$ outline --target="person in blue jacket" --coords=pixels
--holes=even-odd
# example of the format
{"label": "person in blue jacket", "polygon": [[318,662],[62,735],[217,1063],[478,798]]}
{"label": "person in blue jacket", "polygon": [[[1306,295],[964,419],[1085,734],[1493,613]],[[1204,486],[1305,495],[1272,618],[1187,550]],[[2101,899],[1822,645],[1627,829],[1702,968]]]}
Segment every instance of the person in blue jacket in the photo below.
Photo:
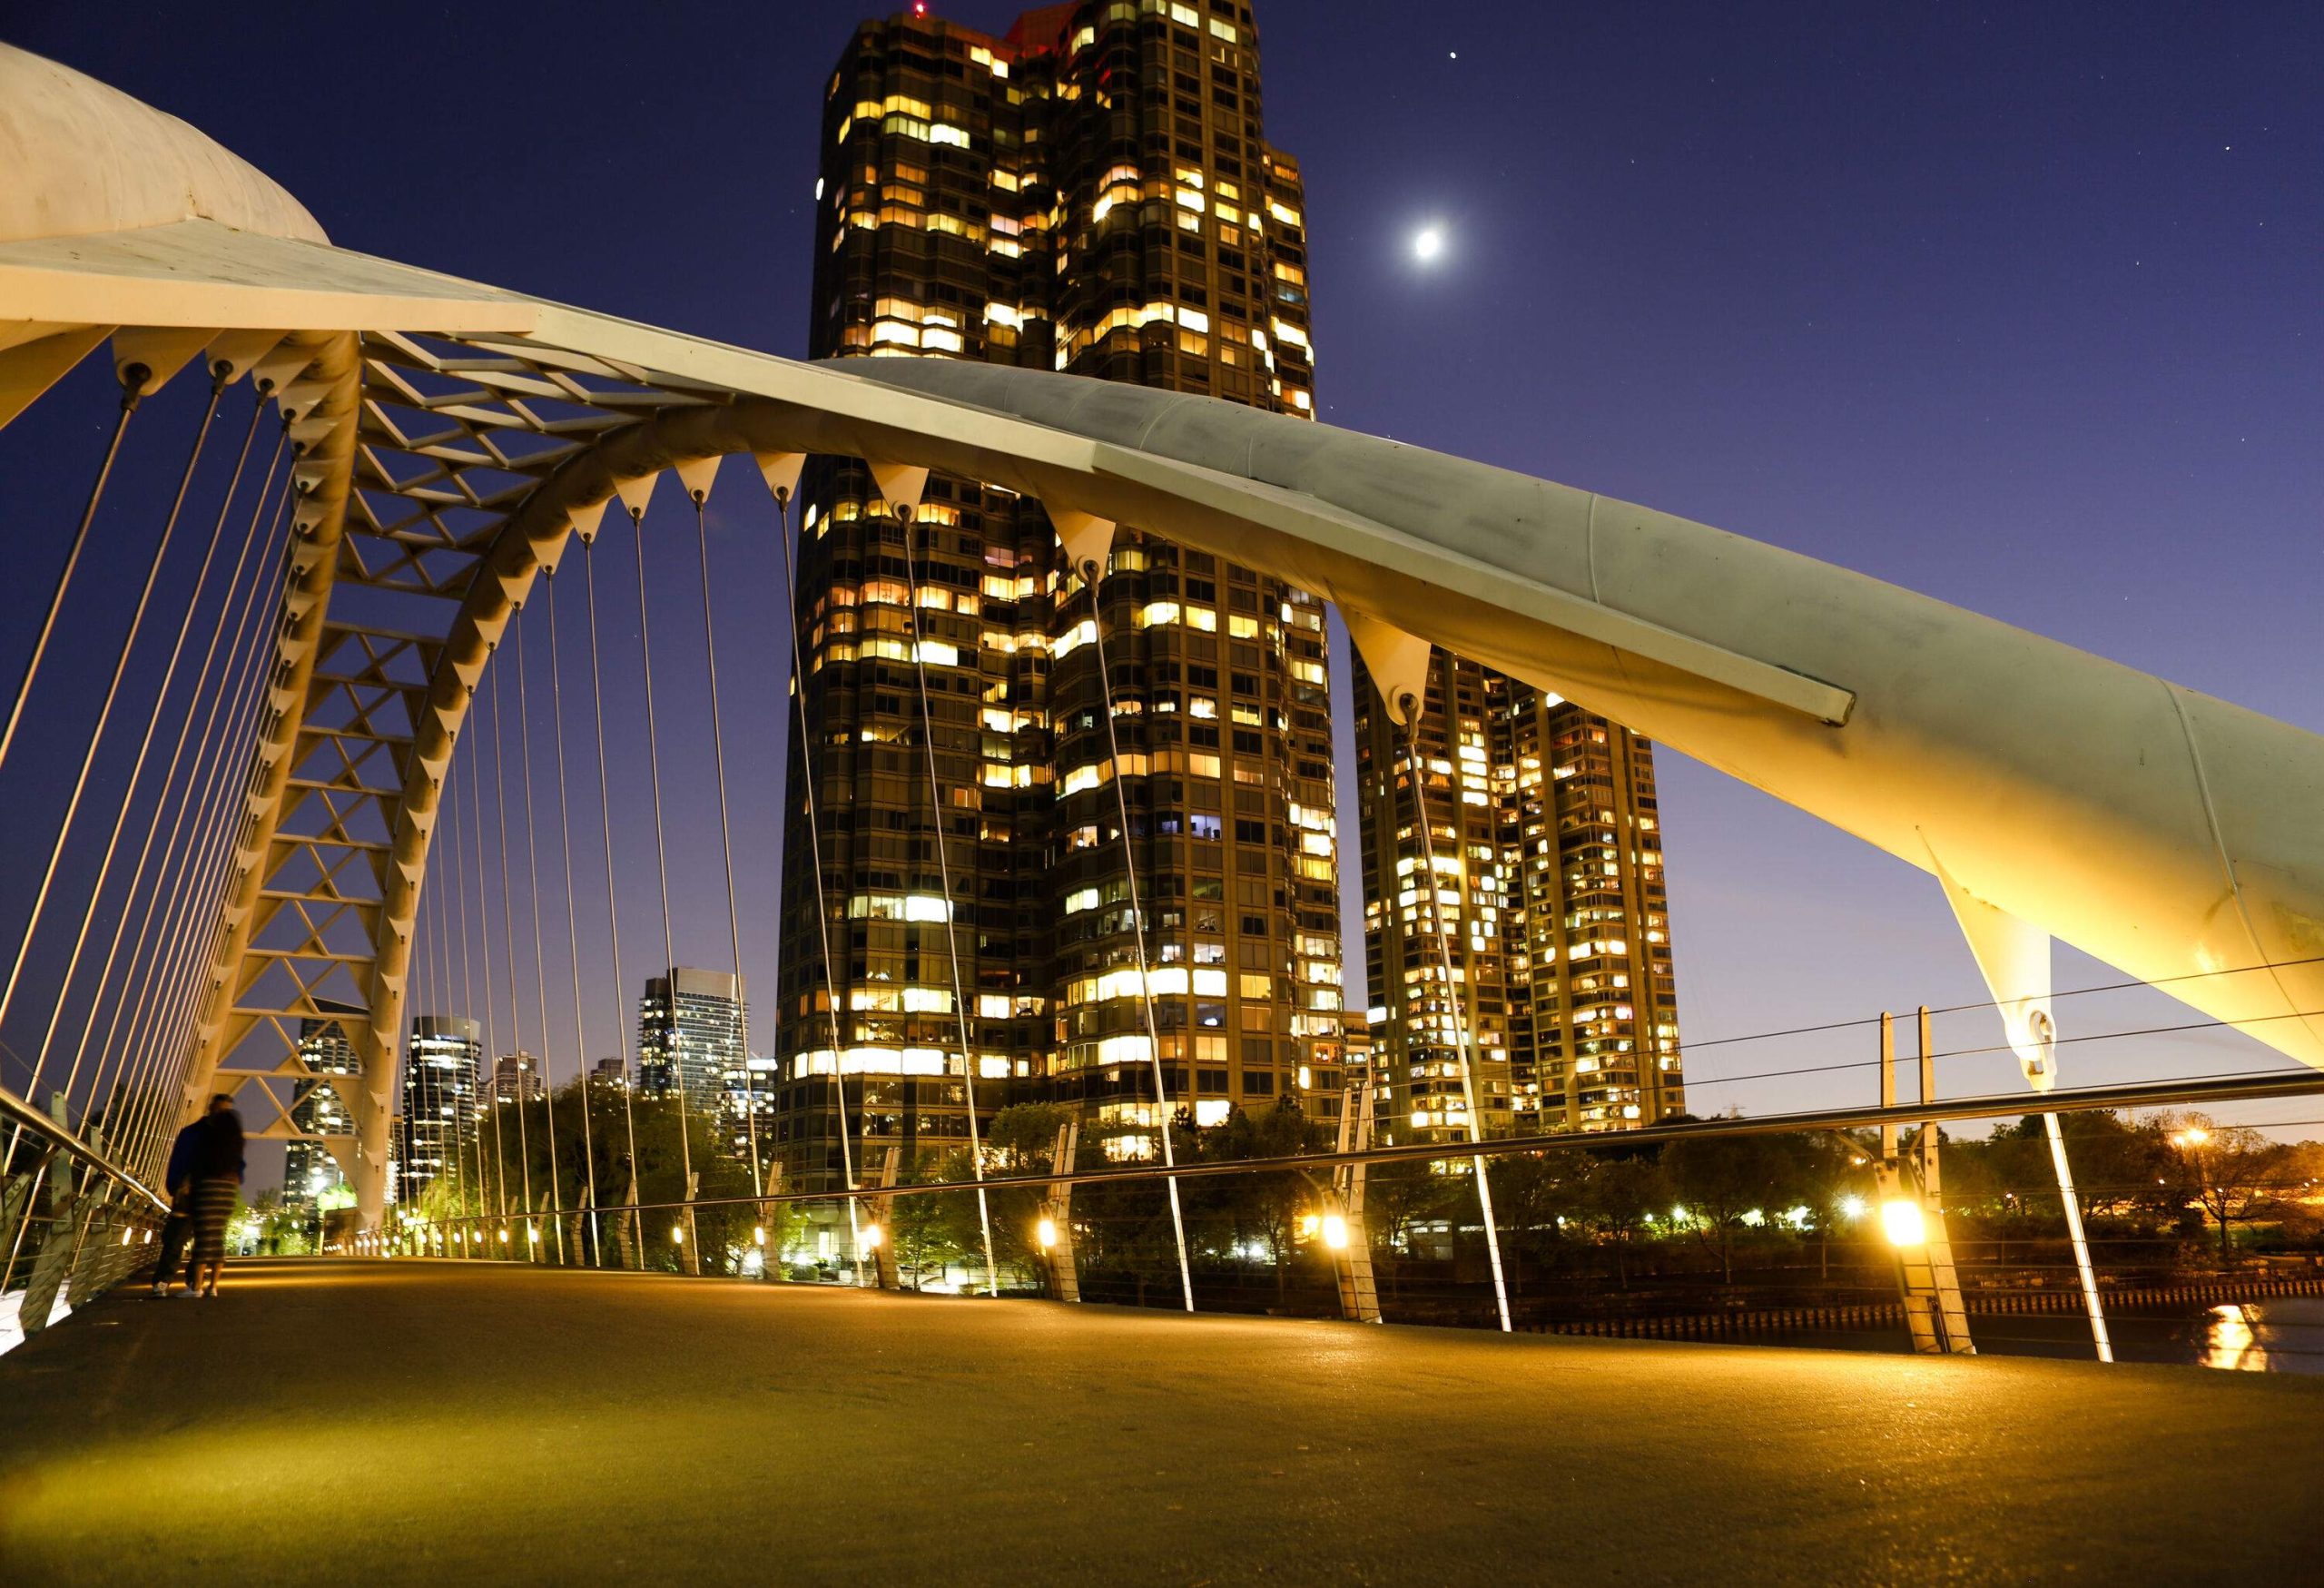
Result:
{"label": "person in blue jacket", "polygon": [[[173,1139],[163,1179],[163,1189],[172,1205],[160,1233],[160,1249],[152,1286],[152,1295],[156,1298],[164,1297],[184,1258],[193,1231],[192,1174],[196,1149],[204,1123],[199,1119],[181,1129]],[[196,1294],[193,1275],[189,1269],[182,1295],[191,1297]]]}

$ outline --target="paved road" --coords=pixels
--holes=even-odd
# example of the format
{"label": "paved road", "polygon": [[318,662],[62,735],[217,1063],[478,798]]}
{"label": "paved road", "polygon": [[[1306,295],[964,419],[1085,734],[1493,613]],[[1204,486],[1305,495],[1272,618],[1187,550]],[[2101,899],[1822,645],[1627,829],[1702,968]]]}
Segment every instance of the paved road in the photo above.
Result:
{"label": "paved road", "polygon": [[2324,1380],[2203,1371],[1532,1337],[903,1297],[668,1277],[409,1261],[242,1267],[214,1304],[109,1298],[0,1361],[0,1582],[763,1583],[1863,1583],[2310,1581],[2324,1551]]}

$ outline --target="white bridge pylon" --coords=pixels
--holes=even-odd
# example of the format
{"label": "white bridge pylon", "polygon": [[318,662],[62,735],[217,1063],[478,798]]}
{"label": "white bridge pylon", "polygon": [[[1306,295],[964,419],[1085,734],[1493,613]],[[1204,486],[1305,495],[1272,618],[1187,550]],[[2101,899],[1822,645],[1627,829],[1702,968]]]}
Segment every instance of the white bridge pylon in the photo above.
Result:
{"label": "white bridge pylon", "polygon": [[[0,49],[0,424],[108,340],[162,380],[219,358],[271,380],[297,444],[294,583],[284,597],[280,715],[260,749],[254,824],[238,859],[184,1095],[198,1099],[221,1059],[275,1011],[237,1002],[256,978],[257,937],[282,907],[271,878],[331,836],[287,837],[286,817],[311,795],[290,774],[343,726],[316,710],[348,677],[316,662],[359,641],[372,683],[409,706],[393,785],[372,796],[385,831],[379,897],[358,911],[370,952],[355,972],[369,1009],[353,1179],[367,1224],[376,1223],[413,921],[451,746],[491,649],[538,576],[627,483],[734,453],[780,474],[812,452],[966,474],[1039,498],[1067,528],[1130,524],[1279,577],[1339,604],[1389,688],[1427,641],[1552,690],[1743,780],[1930,873],[1957,912],[2028,1066],[2049,1063],[2047,940],[2059,937],[2309,1065],[2324,1063],[2324,738],[2010,626],[1841,568],[1641,507],[1424,449],[1215,400],[1022,370],[906,359],[805,365],[336,249],[290,195],[196,131],[51,62]],[[360,621],[356,587],[419,592],[448,616],[439,633],[398,636]],[[390,676],[389,652],[424,662],[424,674]]]}

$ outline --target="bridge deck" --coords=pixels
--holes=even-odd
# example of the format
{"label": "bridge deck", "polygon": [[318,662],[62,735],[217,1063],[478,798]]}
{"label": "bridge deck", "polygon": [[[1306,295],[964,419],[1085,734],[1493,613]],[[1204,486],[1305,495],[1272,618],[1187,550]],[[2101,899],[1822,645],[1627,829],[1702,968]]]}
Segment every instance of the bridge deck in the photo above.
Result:
{"label": "bridge deck", "polygon": [[1851,1354],[1565,1339],[921,1298],[662,1277],[411,1261],[241,1266],[215,1303],[111,1298],[0,1361],[0,1576],[14,1581],[693,1580],[1200,1583],[1582,1580],[1881,1582],[2052,1577],[2074,1567],[2083,1580],[2291,1580],[2324,1539],[2313,1475],[2324,1467],[2324,1380],[2008,1359],[1926,1361]]}

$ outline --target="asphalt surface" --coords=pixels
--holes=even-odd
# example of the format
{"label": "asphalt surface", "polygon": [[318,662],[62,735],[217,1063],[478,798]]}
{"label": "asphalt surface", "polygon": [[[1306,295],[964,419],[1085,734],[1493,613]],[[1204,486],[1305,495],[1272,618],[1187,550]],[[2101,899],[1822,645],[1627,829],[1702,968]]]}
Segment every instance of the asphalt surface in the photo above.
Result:
{"label": "asphalt surface", "polygon": [[1495,1336],[408,1260],[238,1266],[215,1302],[153,1302],[119,1292],[0,1360],[0,1583],[2278,1583],[2316,1580],[2324,1553],[2324,1380],[2203,1370]]}

